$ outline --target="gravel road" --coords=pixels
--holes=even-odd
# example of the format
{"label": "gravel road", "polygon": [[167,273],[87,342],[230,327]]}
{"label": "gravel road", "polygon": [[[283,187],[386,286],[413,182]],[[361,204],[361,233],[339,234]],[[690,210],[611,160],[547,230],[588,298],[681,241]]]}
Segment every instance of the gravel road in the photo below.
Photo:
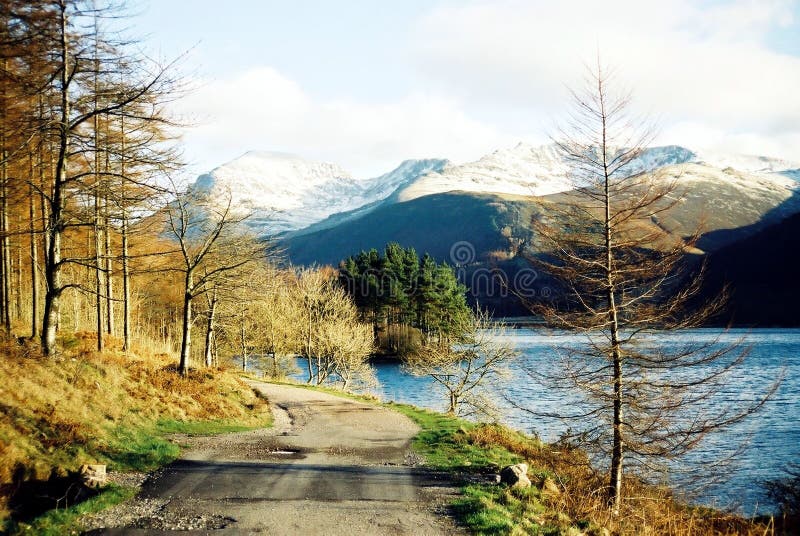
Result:
{"label": "gravel road", "polygon": [[419,429],[409,418],[385,408],[301,388],[251,381],[252,386],[268,396],[275,419],[273,428],[209,437],[175,437],[186,448],[181,458],[147,480],[134,500],[83,520],[91,534],[158,534],[177,530],[197,534],[351,535],[430,535],[463,533],[446,514],[446,505],[457,492],[443,477],[417,466],[417,458],[410,450],[410,441]]}

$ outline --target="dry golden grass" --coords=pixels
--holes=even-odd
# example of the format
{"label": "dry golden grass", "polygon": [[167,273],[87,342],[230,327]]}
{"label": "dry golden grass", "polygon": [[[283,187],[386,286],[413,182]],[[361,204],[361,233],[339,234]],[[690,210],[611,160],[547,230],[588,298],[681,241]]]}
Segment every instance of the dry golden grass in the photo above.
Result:
{"label": "dry golden grass", "polygon": [[[542,485],[545,478],[552,480],[558,488],[557,492],[544,491],[541,495],[549,510],[565,514],[567,519],[592,527],[604,527],[609,534],[630,535],[738,535],[760,536],[776,534],[772,519],[752,520],[717,510],[687,506],[674,498],[669,490],[645,484],[632,478],[627,479],[622,495],[627,499],[619,515],[614,515],[608,506],[605,493],[607,484],[605,475],[593,470],[585,453],[569,445],[547,445],[499,425],[481,425],[464,433],[468,442],[482,446],[498,445],[526,459],[530,467],[529,474],[540,479],[538,485]],[[601,530],[596,532],[606,534]]]}
{"label": "dry golden grass", "polygon": [[187,378],[176,374],[174,356],[150,353],[142,346],[127,355],[120,351],[120,341],[108,337],[107,350],[100,354],[92,349],[95,341],[92,334],[80,333],[63,339],[64,355],[56,360],[42,357],[35,345],[24,346],[13,340],[0,341],[0,493],[0,514],[4,508],[4,501],[13,489],[12,484],[76,470],[81,464],[101,460],[110,452],[120,452],[120,430],[154,429],[159,421],[228,421],[243,425],[266,424],[268,417],[268,405],[234,375],[223,370],[193,371]]}

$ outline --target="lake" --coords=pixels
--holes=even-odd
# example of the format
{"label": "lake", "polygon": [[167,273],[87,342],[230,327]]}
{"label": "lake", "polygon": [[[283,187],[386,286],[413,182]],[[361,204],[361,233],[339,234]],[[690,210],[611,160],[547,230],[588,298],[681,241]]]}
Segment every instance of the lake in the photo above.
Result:
{"label": "lake", "polygon": [[[724,345],[742,342],[750,349],[747,358],[717,395],[719,401],[734,403],[752,401],[782,373],[784,377],[776,393],[756,415],[707,440],[690,455],[690,460],[710,467],[734,447],[746,441],[743,452],[736,460],[730,476],[720,485],[701,489],[695,499],[698,503],[734,508],[745,514],[770,511],[771,505],[766,504],[759,483],[780,474],[790,461],[800,461],[800,348],[800,329],[772,329],[740,330],[696,329],[652,336],[649,343],[673,346],[701,342]],[[504,337],[519,349],[521,357],[512,367],[512,374],[502,387],[503,393],[523,406],[534,407],[540,411],[555,411],[578,404],[575,394],[545,388],[527,374],[526,370],[552,371],[558,364],[557,354],[560,348],[582,343],[582,337],[565,334],[549,335],[542,331],[527,329],[510,329]],[[381,387],[375,391],[382,399],[408,403],[436,410],[445,410],[444,396],[429,379],[416,377],[404,372],[400,365],[393,363],[379,363],[374,365]],[[504,404],[501,421],[506,424],[549,441],[555,440],[567,427],[561,420],[542,418]]]}

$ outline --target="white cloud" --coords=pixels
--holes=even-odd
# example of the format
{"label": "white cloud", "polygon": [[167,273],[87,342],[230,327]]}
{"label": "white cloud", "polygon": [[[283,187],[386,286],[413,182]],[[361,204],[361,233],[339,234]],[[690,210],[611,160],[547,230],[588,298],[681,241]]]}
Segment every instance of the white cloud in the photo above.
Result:
{"label": "white cloud", "polygon": [[[453,4],[436,9],[420,20],[415,32],[417,59],[426,76],[466,99],[467,106],[493,106],[503,101],[537,117],[558,116],[557,110],[567,102],[564,85],[574,85],[580,76],[583,62],[590,61],[599,47],[605,62],[615,66],[623,82],[633,89],[638,106],[663,118],[665,132],[675,131],[672,125],[682,125],[685,132],[699,144],[752,153],[767,147],[783,156],[800,160],[800,147],[793,143],[800,133],[800,98],[796,97],[800,81],[800,59],[770,50],[765,43],[771,29],[792,26],[792,3],[779,0],[738,0],[699,7],[700,3],[689,0],[642,2],[638,0],[606,0],[602,2],[510,0]],[[686,130],[691,123],[697,130]]]}
{"label": "white cloud", "polygon": [[420,92],[390,102],[366,103],[351,100],[315,98],[293,81],[270,67],[255,67],[232,79],[202,83],[197,91],[180,104],[182,112],[198,118],[198,126],[186,132],[186,144],[199,167],[216,166],[250,149],[287,151],[309,158],[336,162],[359,177],[387,172],[406,158],[446,157],[457,161],[473,159],[495,148],[513,142],[493,128],[469,117],[454,100]]}

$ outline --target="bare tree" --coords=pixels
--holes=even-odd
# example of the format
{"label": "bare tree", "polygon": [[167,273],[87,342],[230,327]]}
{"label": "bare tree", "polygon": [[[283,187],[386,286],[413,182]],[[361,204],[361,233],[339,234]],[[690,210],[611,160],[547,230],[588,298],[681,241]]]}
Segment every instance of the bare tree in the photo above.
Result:
{"label": "bare tree", "polygon": [[251,325],[253,343],[262,358],[271,357],[271,366],[268,370],[264,363],[260,369],[275,378],[279,378],[296,369],[293,359],[296,354],[302,326],[301,314],[296,297],[292,294],[296,291],[294,274],[286,270],[279,270],[270,264],[260,264],[255,266],[250,277],[250,291],[258,297],[252,304],[251,313],[253,320]]}
{"label": "bare tree", "polygon": [[688,303],[698,290],[703,268],[688,259],[698,235],[683,237],[667,228],[663,218],[681,198],[675,179],[646,172],[639,162],[654,134],[647,122],[632,115],[628,93],[614,92],[613,78],[598,61],[596,68],[589,72],[584,90],[573,92],[573,109],[555,141],[571,168],[574,190],[551,202],[544,202],[535,225],[538,252],[530,261],[553,281],[560,292],[552,299],[530,302],[532,309],[554,326],[586,334],[585,344],[565,351],[559,378],[550,378],[565,388],[578,389],[586,398],[586,407],[555,413],[577,419],[580,436],[609,461],[608,495],[613,512],[618,513],[622,502],[624,467],[651,468],[695,448],[706,435],[742,419],[763,405],[764,397],[734,406],[714,399],[714,395],[747,353],[738,347],[688,342],[668,348],[653,342],[651,333],[699,326],[720,306],[719,301],[688,309]]}
{"label": "bare tree", "polygon": [[[80,258],[66,258],[61,243],[68,229],[86,225],[86,218],[76,213],[81,208],[80,197],[92,191],[91,182],[99,174],[90,161],[100,148],[92,146],[91,128],[96,118],[106,116],[122,117],[128,114],[138,120],[162,121],[158,114],[164,101],[172,99],[177,82],[172,75],[174,64],[164,65],[138,58],[133,62],[121,52],[128,44],[119,42],[85,24],[96,16],[114,16],[113,8],[81,0],[53,0],[48,3],[53,14],[48,36],[52,43],[50,61],[52,81],[48,94],[53,102],[49,115],[43,122],[54,140],[55,156],[52,184],[44,194],[47,200],[47,253],[45,257],[46,290],[41,343],[46,354],[51,355],[56,351],[56,335],[63,293],[67,290],[82,287],[79,282],[65,280],[65,268],[69,263],[102,269],[96,255],[86,255]],[[102,88],[103,101],[94,98],[98,74],[107,79]],[[134,108],[136,104],[145,102],[149,106]],[[100,287],[90,292],[104,292]]]}
{"label": "bare tree", "polygon": [[302,328],[297,341],[297,352],[307,359],[308,382],[316,381],[319,385],[332,378],[339,378],[346,387],[357,375],[370,382],[371,368],[368,367],[367,360],[373,349],[373,338],[371,328],[360,322],[357,308],[348,294],[334,283],[333,274],[318,270],[304,270],[298,275],[294,292],[296,307],[300,312]]}
{"label": "bare tree", "polygon": [[360,322],[355,305],[342,293],[336,293],[331,303],[331,313],[321,320],[316,332],[318,361],[317,377],[320,383],[328,379],[340,382],[342,389],[347,389],[358,383],[362,386],[374,386],[377,382],[368,359],[374,350],[373,331],[370,325]]}
{"label": "bare tree", "polygon": [[497,386],[499,380],[507,375],[509,363],[518,357],[518,353],[510,343],[504,341],[505,327],[499,323],[493,323],[486,312],[478,311],[466,330],[455,338],[452,344],[429,343],[423,344],[404,358],[405,367],[414,375],[430,377],[445,393],[448,401],[448,413],[452,414],[477,413],[487,415],[493,414],[494,405],[489,392],[491,388]]}
{"label": "bare tree", "polygon": [[[299,345],[301,326],[300,312],[297,306],[296,289],[294,274],[286,270],[280,270],[268,262],[255,262],[234,273],[235,277],[228,278],[223,287],[216,285],[206,294],[207,306],[204,314],[206,321],[206,356],[218,354],[236,356],[245,370],[252,359],[259,371],[277,377],[283,376],[287,371],[295,369],[288,357],[294,357]],[[267,358],[271,360],[270,367],[263,361]]]}
{"label": "bare tree", "polygon": [[178,244],[182,263],[181,268],[169,268],[178,271],[183,275],[183,295],[181,341],[179,372],[185,375],[189,367],[193,321],[193,302],[196,297],[214,288],[218,289],[225,288],[223,281],[247,265],[266,257],[268,247],[248,232],[243,225],[249,214],[238,214],[232,209],[230,193],[226,199],[210,199],[207,194],[189,190],[179,191],[175,189],[173,200],[166,206],[167,228]]}

